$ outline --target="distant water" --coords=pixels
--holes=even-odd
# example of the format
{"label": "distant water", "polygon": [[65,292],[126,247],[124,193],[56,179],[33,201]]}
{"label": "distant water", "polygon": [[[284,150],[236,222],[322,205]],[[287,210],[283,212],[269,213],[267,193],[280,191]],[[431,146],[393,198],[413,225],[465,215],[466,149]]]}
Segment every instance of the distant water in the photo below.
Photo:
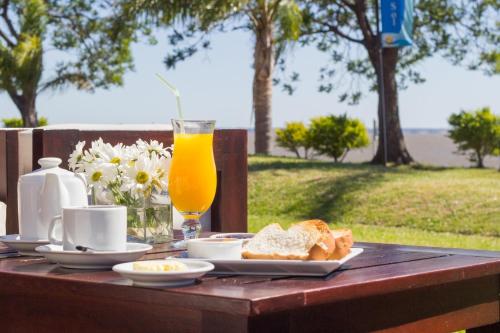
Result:
{"label": "distant water", "polygon": [[[456,146],[451,139],[447,138],[447,129],[404,129],[405,141],[412,157],[418,162],[424,164],[438,166],[461,167],[466,167],[474,165],[468,160],[467,156],[456,154]],[[376,151],[376,144],[372,143],[366,148],[353,150],[349,152],[345,160],[347,162],[363,162],[370,161]],[[276,146],[273,134],[272,155],[279,156],[295,156],[295,154]],[[248,132],[248,154],[254,154],[254,140],[255,136],[254,132],[251,128]],[[500,158],[487,157],[484,162],[487,167],[496,168],[500,167]],[[369,130],[370,140],[373,141],[373,131]],[[320,159],[328,159],[323,157],[317,157]]]}

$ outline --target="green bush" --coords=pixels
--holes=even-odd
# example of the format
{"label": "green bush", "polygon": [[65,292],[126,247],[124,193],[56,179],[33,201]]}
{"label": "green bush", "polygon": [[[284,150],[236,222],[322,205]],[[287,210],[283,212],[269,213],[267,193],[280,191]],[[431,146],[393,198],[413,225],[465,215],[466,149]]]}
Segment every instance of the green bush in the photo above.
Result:
{"label": "green bush", "polygon": [[308,153],[312,145],[309,131],[305,125],[301,122],[289,122],[285,124],[285,129],[276,129],[276,141],[277,145],[291,151],[295,153],[298,158],[301,158],[300,151],[301,147],[304,151],[304,158],[308,159],[309,155]]}
{"label": "green bush", "polygon": [[349,119],[346,114],[339,116],[332,115],[314,118],[311,120],[310,131],[312,146],[314,150],[321,154],[329,156],[333,158],[335,162],[342,162],[347,154],[351,149],[364,147],[369,144],[369,139],[367,131],[363,123],[358,119]]}
{"label": "green bush", "polygon": [[500,155],[500,117],[494,114],[489,107],[486,107],[475,111],[462,111],[457,114],[453,114],[449,117],[448,121],[451,127],[449,131],[449,136],[458,146],[458,151],[464,154],[469,154],[469,160],[476,163],[477,167],[484,168],[483,159],[488,155]]}
{"label": "green bush", "polygon": [[[22,128],[23,126],[23,122],[21,118],[18,118],[14,117],[12,118],[3,118],[2,121],[4,123],[4,127],[9,128]],[[38,126],[45,126],[49,123],[48,122],[47,118],[42,116],[43,117],[40,117],[38,122]]]}

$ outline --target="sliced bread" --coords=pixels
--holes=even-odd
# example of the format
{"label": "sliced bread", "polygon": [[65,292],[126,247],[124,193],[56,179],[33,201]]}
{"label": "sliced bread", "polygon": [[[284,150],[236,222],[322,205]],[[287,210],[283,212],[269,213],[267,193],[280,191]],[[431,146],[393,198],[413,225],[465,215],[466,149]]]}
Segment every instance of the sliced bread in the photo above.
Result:
{"label": "sliced bread", "polygon": [[242,252],[242,257],[246,259],[260,259],[305,260],[309,259],[310,251],[321,238],[322,234],[317,228],[311,225],[303,225],[297,224],[285,231],[279,224],[275,223],[265,227],[260,231],[251,239],[245,245]]}
{"label": "sliced bread", "polygon": [[331,230],[331,233],[335,240],[335,248],[333,252],[328,259],[333,260],[341,259],[345,256],[350,253],[350,250],[353,244],[352,230],[343,228],[345,229],[341,229]]}
{"label": "sliced bread", "polygon": [[[298,225],[316,228],[321,234],[321,237],[311,249],[309,252],[308,260],[327,260],[333,253],[335,249],[335,239],[329,228],[327,223],[318,219],[301,222],[295,225]],[[293,225],[290,229],[294,228]]]}

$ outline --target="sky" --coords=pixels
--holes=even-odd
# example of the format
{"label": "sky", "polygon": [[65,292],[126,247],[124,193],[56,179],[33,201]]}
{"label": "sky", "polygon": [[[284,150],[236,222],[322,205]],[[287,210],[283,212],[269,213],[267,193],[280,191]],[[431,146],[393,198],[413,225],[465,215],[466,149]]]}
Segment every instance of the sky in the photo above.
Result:
{"label": "sky", "polygon": [[[153,74],[160,73],[180,90],[185,117],[191,119],[216,119],[218,128],[253,128],[251,119],[252,55],[253,42],[250,33],[232,32],[213,36],[211,50],[201,52],[177,66],[175,70],[167,70],[163,63],[167,46],[164,34],[158,34],[159,43],[153,46],[142,43],[134,45],[135,71],[126,73],[123,87],[114,87],[109,90],[99,90],[92,94],[70,88],[60,92],[46,92],[38,98],[37,106],[39,115],[47,117],[50,124],[73,123],[111,123],[116,124],[139,123],[169,123],[171,118],[176,117],[175,100],[173,96]],[[496,114],[500,113],[500,77],[489,77],[478,71],[471,71],[451,65],[438,57],[433,57],[417,67],[427,80],[424,84],[412,85],[406,90],[400,92],[400,117],[403,128],[447,128],[447,119],[450,114],[461,110],[490,106]],[[281,91],[280,87],[275,87],[273,94],[273,127],[282,127],[286,121],[307,121],[312,117],[321,115],[346,113],[362,120],[370,129],[376,116],[377,100],[373,93],[367,93],[359,105],[353,106],[338,102],[338,96],[335,92],[328,94],[318,92],[319,67],[326,62],[326,56],[312,47],[302,48],[297,47],[289,53],[290,69],[301,73],[297,91],[291,96]],[[0,97],[0,118],[19,116],[18,111],[4,92]],[[47,63],[55,61],[48,52]]]}

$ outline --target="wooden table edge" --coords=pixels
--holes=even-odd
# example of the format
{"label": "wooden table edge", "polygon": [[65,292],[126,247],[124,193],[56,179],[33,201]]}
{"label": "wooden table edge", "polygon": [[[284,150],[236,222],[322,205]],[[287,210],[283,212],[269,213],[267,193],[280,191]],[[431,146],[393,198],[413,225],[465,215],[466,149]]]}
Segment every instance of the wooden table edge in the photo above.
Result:
{"label": "wooden table edge", "polygon": [[[88,292],[93,295],[86,294],[85,297],[94,297],[98,298],[101,291],[106,290],[110,294],[107,300],[111,301],[114,300],[122,302],[130,301],[139,304],[144,304],[166,306],[188,307],[202,311],[210,311],[234,314],[246,316],[250,313],[251,302],[247,299],[208,295],[186,294],[178,291],[174,288],[154,288],[140,287],[113,283],[71,279],[70,280],[55,276],[45,276],[33,275],[11,272],[0,272],[0,281],[4,278],[7,280],[15,278],[19,282],[25,283],[26,285],[39,284],[49,286],[56,283],[59,289],[66,289],[70,291],[78,290],[79,293]],[[197,302],[195,301],[208,298],[211,301]],[[231,311],[225,309],[231,303]],[[37,293],[37,290],[30,290],[29,292]],[[129,300],[132,296],[133,300]]]}
{"label": "wooden table edge", "polygon": [[[319,305],[327,303],[334,303],[349,300],[373,296],[379,294],[374,290],[384,290],[384,293],[397,293],[413,289],[424,288],[443,284],[475,279],[490,276],[498,276],[500,286],[500,257],[497,261],[482,263],[465,267],[451,268],[416,275],[408,275],[389,278],[386,277],[376,280],[351,284],[350,287],[355,290],[353,293],[347,294],[343,292],[344,285],[329,288],[327,293],[319,288],[317,291],[311,290],[286,295],[287,301],[281,303],[286,306],[269,308],[266,302],[268,298],[255,299],[249,300],[251,305],[251,311],[250,316],[260,315],[262,313],[269,313],[290,310],[299,306],[301,307]],[[407,287],[406,279],[410,276],[414,277],[411,286]],[[294,299],[299,300],[303,303],[296,303],[292,304],[289,299]],[[323,295],[326,297],[312,299],[313,296]],[[471,268],[476,269],[471,273],[466,271]],[[374,284],[379,285],[378,289],[373,287]],[[403,263],[397,263],[393,265],[405,264]],[[435,277],[441,277],[437,281]],[[437,259],[442,257],[429,259]]]}
{"label": "wooden table edge", "polygon": [[378,248],[384,246],[391,248],[395,250],[415,252],[427,252],[449,254],[483,257],[492,258],[500,258],[500,251],[486,250],[465,249],[457,248],[431,247],[427,246],[407,245],[395,243],[384,243],[362,242],[355,242],[354,246],[357,246],[365,248]]}

